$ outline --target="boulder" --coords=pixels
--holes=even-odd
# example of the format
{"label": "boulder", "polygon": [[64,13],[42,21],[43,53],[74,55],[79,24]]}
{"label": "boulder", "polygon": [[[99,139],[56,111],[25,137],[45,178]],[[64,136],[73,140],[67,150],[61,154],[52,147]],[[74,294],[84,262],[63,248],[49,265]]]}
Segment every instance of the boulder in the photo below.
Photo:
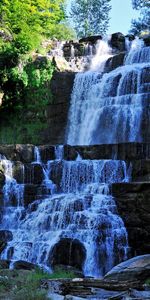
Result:
{"label": "boulder", "polygon": [[13,268],[17,270],[23,269],[21,270],[35,270],[37,267],[38,266],[34,264],[26,261],[20,260],[15,262],[14,261]]}
{"label": "boulder", "polygon": [[143,37],[142,35],[142,39],[143,39],[146,46],[150,46],[150,33],[145,34]]}
{"label": "boulder", "polygon": [[148,254],[149,255],[138,256],[130,259],[124,262],[123,262],[116,266],[110,271],[105,275],[104,279],[109,281],[113,281],[123,282],[125,281],[130,282],[135,281],[139,281],[144,284],[147,279],[150,278],[150,255]]}
{"label": "boulder", "polygon": [[111,37],[110,44],[112,47],[113,48],[115,48],[119,51],[125,51],[125,37],[122,33],[118,32],[117,33],[113,33]]}
{"label": "boulder", "polygon": [[84,37],[78,41],[80,42],[78,43],[86,43],[90,42],[91,44],[95,44],[98,40],[102,40],[102,36],[101,35],[97,35],[95,36]]}
{"label": "boulder", "polygon": [[109,72],[119,67],[120,66],[122,66],[124,61],[125,56],[125,52],[121,52],[121,53],[115,55],[110,58],[106,61],[105,68],[105,72]]}

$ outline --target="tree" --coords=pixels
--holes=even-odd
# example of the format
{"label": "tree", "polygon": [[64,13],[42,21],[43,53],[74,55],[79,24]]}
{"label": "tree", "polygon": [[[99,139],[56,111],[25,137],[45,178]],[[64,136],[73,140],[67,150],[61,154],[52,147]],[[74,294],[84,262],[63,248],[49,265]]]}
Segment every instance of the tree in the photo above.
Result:
{"label": "tree", "polygon": [[81,37],[89,35],[102,34],[106,33],[108,27],[109,19],[109,12],[111,8],[110,3],[111,0],[72,0],[71,6],[70,15],[72,18],[74,23],[74,27],[77,33],[78,37]]}
{"label": "tree", "polygon": [[140,17],[136,20],[132,20],[132,26],[130,32],[136,35],[146,31],[147,32],[149,32],[150,30],[150,1],[148,0],[132,0],[132,4],[133,8],[140,11]]}
{"label": "tree", "polygon": [[14,45],[16,47],[22,52],[26,52],[30,50],[35,48],[40,42],[42,37],[44,36],[48,37],[52,37],[52,35],[57,37],[57,28],[60,23],[65,19],[64,6],[64,0],[1,0],[0,6],[0,10],[1,28],[10,32],[12,36]]}

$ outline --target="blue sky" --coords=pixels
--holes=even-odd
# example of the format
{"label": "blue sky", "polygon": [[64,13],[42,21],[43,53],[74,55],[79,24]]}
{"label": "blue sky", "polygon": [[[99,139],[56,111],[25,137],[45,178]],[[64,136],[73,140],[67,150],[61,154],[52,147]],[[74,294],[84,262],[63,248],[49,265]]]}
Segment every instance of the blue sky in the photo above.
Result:
{"label": "blue sky", "polygon": [[[130,29],[131,20],[134,18],[138,17],[138,12],[132,9],[132,5],[131,4],[132,0],[111,0],[112,9],[111,11],[110,18],[111,16],[110,22],[110,26],[108,32],[108,34],[110,34],[118,31],[124,33],[122,34],[127,34],[129,29]],[[68,0],[68,8],[71,1],[72,0]]]}
{"label": "blue sky", "polygon": [[131,21],[134,18],[138,17],[138,12],[132,9],[131,0],[111,0],[112,9],[110,17],[111,17],[110,22],[110,24],[109,33],[113,33],[119,31],[123,33],[123,34],[127,34],[130,27]]}

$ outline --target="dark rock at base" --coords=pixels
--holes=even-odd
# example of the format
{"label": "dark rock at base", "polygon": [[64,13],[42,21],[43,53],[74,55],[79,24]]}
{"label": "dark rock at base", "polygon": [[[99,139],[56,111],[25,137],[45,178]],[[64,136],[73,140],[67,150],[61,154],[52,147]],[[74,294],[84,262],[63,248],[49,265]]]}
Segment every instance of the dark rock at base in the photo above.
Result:
{"label": "dark rock at base", "polygon": [[0,269],[9,269],[10,263],[10,261],[8,260],[0,260]]}
{"label": "dark rock at base", "polygon": [[105,280],[122,282],[126,281],[130,282],[131,281],[139,281],[144,284],[146,280],[150,278],[150,254],[147,255],[139,256],[138,256],[121,263],[113,268],[111,271],[106,274],[104,278]]}
{"label": "dark rock at base", "polygon": [[61,265],[71,266],[80,270],[82,270],[83,265],[86,257],[86,251],[84,246],[81,242],[76,239],[64,238],[63,238],[56,244],[55,244],[51,251],[49,255],[48,264],[52,266]]}
{"label": "dark rock at base", "polygon": [[115,48],[120,51],[125,51],[125,37],[122,33],[118,32],[117,33],[113,33],[111,37],[110,43],[113,49],[114,48]]}
{"label": "dark rock at base", "polygon": [[37,268],[37,265],[34,264],[26,261],[21,260],[19,261],[14,262],[13,267],[14,269],[19,270],[21,269],[26,270],[33,270]]}

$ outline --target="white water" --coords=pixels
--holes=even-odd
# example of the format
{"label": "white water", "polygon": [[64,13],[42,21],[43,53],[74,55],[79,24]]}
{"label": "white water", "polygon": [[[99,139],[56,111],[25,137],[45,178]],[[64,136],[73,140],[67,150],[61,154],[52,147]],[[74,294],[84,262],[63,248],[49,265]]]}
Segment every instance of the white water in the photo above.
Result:
{"label": "white water", "polygon": [[75,80],[71,100],[71,104],[69,114],[67,130],[67,143],[73,145],[103,144],[126,142],[141,142],[142,138],[141,127],[143,111],[143,105],[148,99],[148,92],[150,85],[147,81],[145,74],[146,68],[150,67],[150,47],[143,47],[143,43],[137,39],[132,42],[129,52],[125,59],[125,65],[105,74],[100,73],[103,71],[105,60],[101,54],[99,59],[102,70],[99,66],[97,55],[95,58],[95,64],[99,69],[96,71],[90,71],[83,73],[77,73]]}
{"label": "white water", "polygon": [[[47,196],[38,206],[36,210],[28,209],[24,217],[19,219],[19,225],[17,217],[11,218],[11,223],[7,218],[1,227],[12,231],[13,235],[13,240],[9,242],[7,247],[2,254],[0,258],[14,260],[26,260],[46,266],[51,267],[51,258],[53,247],[64,238],[68,238],[73,240],[77,239],[84,247],[86,251],[86,259],[82,267],[86,275],[101,276],[113,267],[114,264],[121,261],[127,257],[128,247],[126,230],[120,217],[118,216],[115,202],[113,198],[109,193],[109,184],[116,182],[128,181],[128,177],[125,162],[112,160],[96,161],[82,161],[80,156],[80,159],[73,161],[61,161],[63,168],[60,184],[61,194],[56,194],[51,196]],[[55,171],[59,171],[59,167],[60,157],[55,160],[47,162],[46,166],[50,166],[53,162]],[[36,150],[38,160],[41,161],[40,153],[37,147]],[[13,213],[16,217],[17,211],[14,207]],[[48,175],[47,167],[44,183]],[[45,173],[44,166],[42,171]]]}

